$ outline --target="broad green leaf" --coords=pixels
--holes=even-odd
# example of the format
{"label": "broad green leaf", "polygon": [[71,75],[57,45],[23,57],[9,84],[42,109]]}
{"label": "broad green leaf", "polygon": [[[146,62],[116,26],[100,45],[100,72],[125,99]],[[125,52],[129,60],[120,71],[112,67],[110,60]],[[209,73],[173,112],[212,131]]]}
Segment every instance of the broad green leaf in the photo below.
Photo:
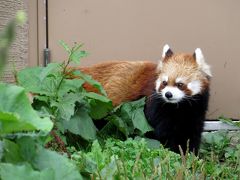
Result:
{"label": "broad green leaf", "polygon": [[87,140],[92,140],[96,139],[96,128],[91,118],[88,113],[87,109],[85,107],[81,107],[83,108],[79,108],[75,113],[74,116],[71,117],[69,121],[63,121],[63,122],[65,129],[66,129],[75,134],[79,135],[83,138]]}
{"label": "broad green leaf", "polygon": [[134,127],[140,130],[143,134],[149,131],[152,131],[153,129],[148,123],[144,113],[143,110],[143,108],[139,109],[136,109],[133,114],[132,119]]}
{"label": "broad green leaf", "polygon": [[90,106],[90,116],[94,119],[100,119],[106,116],[113,108],[111,100],[110,101],[107,97],[91,92],[85,92],[87,93],[82,93],[83,95],[91,99],[89,100]]}
{"label": "broad green leaf", "polygon": [[68,52],[69,55],[71,53],[71,49],[70,48],[63,40],[59,40],[59,44]]}
{"label": "broad green leaf", "polygon": [[44,171],[49,169],[53,170],[54,175],[54,179],[59,180],[59,179],[76,180],[81,180],[82,178],[74,164],[66,157],[59,154],[55,152],[48,150],[39,147],[39,149],[34,160],[34,167],[37,169],[41,171]]}
{"label": "broad green leaf", "polygon": [[39,77],[40,81],[43,81],[46,77],[51,75],[54,76],[58,75],[61,71],[61,65],[58,63],[49,63],[46,67],[42,68],[41,73],[40,72]]}
{"label": "broad green leaf", "polygon": [[44,180],[48,179],[51,180],[58,179],[54,178],[54,173],[52,169],[46,169],[42,171],[38,171],[34,170],[33,169],[30,165],[26,163],[21,165],[12,164],[6,163],[0,163],[0,179],[5,180]]}
{"label": "broad green leaf", "polygon": [[142,98],[142,99],[135,101],[131,102],[127,102],[120,105],[113,110],[113,115],[107,117],[106,119],[110,121],[116,125],[120,131],[124,133],[127,136],[135,133],[134,129],[136,129],[140,130],[140,134],[138,135],[141,135],[147,132],[152,130],[151,126],[148,123],[145,117],[144,111],[145,98]]}
{"label": "broad green leaf", "polygon": [[108,115],[108,113],[112,110],[112,106],[111,102],[104,102],[97,100],[90,100],[90,116],[94,119],[101,119]]}
{"label": "broad green leaf", "polygon": [[21,120],[18,114],[14,113],[2,112],[0,112],[0,134],[6,132],[4,133],[14,132],[18,132],[23,130],[27,131],[31,131],[37,129],[30,123],[25,121],[21,121]]}
{"label": "broad green leaf", "polygon": [[127,103],[123,103],[117,111],[118,115],[126,121],[126,123],[131,124],[129,123],[133,123],[132,122],[133,108],[131,104],[131,102],[125,102]]}
{"label": "broad green leaf", "polygon": [[136,101],[130,102],[123,104],[123,105],[121,109],[121,114],[125,119],[130,118],[133,124],[134,128],[136,128],[140,130],[142,134],[146,133],[147,132],[153,130],[151,126],[148,123],[144,113],[145,98],[143,98],[141,99]]}
{"label": "broad green leaf", "polygon": [[128,126],[124,120],[125,119],[123,119],[118,116],[114,114],[113,115],[106,117],[106,119],[114,124],[126,137],[129,135],[132,130]]}
{"label": "broad green leaf", "polygon": [[102,95],[107,96],[107,95],[101,84],[97,81],[95,80],[89,75],[83,73],[78,70],[76,70],[72,73],[75,75],[80,77],[94,87],[97,88]]}
{"label": "broad green leaf", "polygon": [[66,93],[73,92],[79,92],[81,90],[82,86],[83,85],[85,81],[81,79],[64,79],[62,82],[61,88],[58,91],[58,96],[61,97],[65,95]]}
{"label": "broad green leaf", "polygon": [[39,76],[41,73],[43,69],[43,67],[34,67],[30,68],[26,68],[18,72],[17,76],[17,80],[19,84],[19,85],[23,86],[26,90],[30,92],[37,93],[41,92],[41,85],[42,83]]}
{"label": "broad green leaf", "polygon": [[60,74],[56,71],[57,73],[52,72],[56,65],[58,64],[53,64],[55,65],[49,65],[49,68],[39,67],[26,68],[17,73],[17,77],[19,85],[23,86],[26,90],[33,93],[45,95],[49,96],[53,96],[55,95],[60,82],[62,78]]}
{"label": "broad green leaf", "polygon": [[4,162],[13,163],[18,163],[23,161],[23,159],[21,155],[19,145],[9,140],[5,139],[4,138],[2,145],[3,143],[3,160]]}
{"label": "broad green leaf", "polygon": [[17,143],[19,147],[19,151],[21,155],[21,157],[23,157],[25,161],[29,162],[30,164],[31,162],[34,158],[36,154],[36,150],[37,151],[35,139],[31,137],[22,137],[18,139],[17,138]]}
{"label": "broad green leaf", "polygon": [[36,112],[32,108],[28,98],[23,88],[13,85],[3,84],[5,83],[0,83],[0,134],[11,133],[20,131],[39,130],[45,131],[48,132],[52,129],[53,125],[53,124],[49,118],[40,118]]}
{"label": "broad green leaf", "polygon": [[133,134],[134,132],[134,128],[132,120],[133,110],[131,104],[131,102],[125,102],[127,103],[123,103],[119,108],[118,107],[116,113],[121,120],[122,118],[122,122],[123,120],[125,125],[126,125],[127,131],[129,134]]}
{"label": "broad green leaf", "polygon": [[58,110],[58,118],[61,118],[67,121],[74,115],[75,109],[75,104],[79,99],[78,94],[70,93],[68,95],[67,93],[64,97],[60,98],[59,99],[56,103],[56,101],[52,101],[50,106],[52,107],[56,107]]}

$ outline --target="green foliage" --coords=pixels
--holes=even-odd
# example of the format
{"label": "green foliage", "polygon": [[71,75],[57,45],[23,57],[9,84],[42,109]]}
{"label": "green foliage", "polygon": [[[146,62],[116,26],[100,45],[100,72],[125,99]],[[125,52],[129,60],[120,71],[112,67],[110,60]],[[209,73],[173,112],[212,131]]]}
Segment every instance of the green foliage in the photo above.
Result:
{"label": "green foliage", "polygon": [[96,139],[96,128],[90,116],[89,115],[88,110],[85,108],[80,108],[82,109],[78,109],[75,113],[70,119],[69,121],[63,121],[63,124],[64,128],[77,135],[79,135],[85,139],[88,140],[92,140]]}
{"label": "green foliage", "polygon": [[79,51],[79,49],[84,45],[82,44],[76,44],[72,47],[74,48],[70,48],[63,40],[60,40],[59,43],[65,50],[68,53],[69,57],[69,61],[72,62],[76,63],[80,63],[80,59],[87,56],[89,54],[85,51],[81,51],[83,50]]}
{"label": "green foliage", "polygon": [[0,168],[0,170],[1,178],[5,180],[13,180],[11,179],[20,180],[30,180],[34,179],[37,180],[54,179],[54,175],[50,169],[47,169],[43,171],[37,171],[32,168],[29,164],[15,165],[8,163],[1,163]]}
{"label": "green foliage", "polygon": [[70,160],[63,156],[54,152],[41,148],[37,153],[34,159],[34,163],[33,166],[37,169],[44,171],[51,169],[54,176],[54,179],[81,179],[81,177],[76,168],[76,167]]}
{"label": "green foliage", "polygon": [[[96,141],[93,142],[91,150],[87,153],[82,151],[73,153],[71,157],[72,159],[77,165],[81,174],[87,178],[98,179],[239,179],[239,154],[240,149],[239,144],[234,150],[238,156],[238,161],[234,160],[235,164],[224,163],[220,163],[216,160],[205,159],[210,155],[208,154],[204,155],[204,160],[199,158],[192,154],[182,155],[176,154],[160,146],[158,142],[151,140],[138,138],[136,139],[127,139],[126,141],[122,141],[114,139],[108,139],[103,147]],[[155,148],[151,148],[150,144],[156,147]]]}
{"label": "green foliage", "polygon": [[205,170],[207,174],[211,174],[214,177],[218,177],[224,179],[239,179],[240,169],[240,131],[235,131],[231,132],[225,131],[219,131],[215,132],[211,132],[205,133],[203,135],[201,147],[200,152],[200,156],[205,162],[205,166],[206,166]]}
{"label": "green foliage", "polygon": [[[87,52],[81,50],[82,44],[75,44],[71,49],[64,41],[59,41],[68,54],[68,61],[61,63],[52,63],[47,65],[47,67],[38,67],[26,68],[18,73],[18,83],[22,86],[29,92],[36,94],[34,97],[33,107],[41,114],[48,114],[52,119],[61,135],[65,135],[70,133],[74,135],[74,139],[67,137],[67,141],[71,146],[71,141],[77,142],[77,146],[81,146],[82,139],[88,142],[95,140],[96,138],[100,138],[112,136],[112,133],[117,131],[116,136],[123,138],[134,135],[143,135],[145,132],[153,130],[148,124],[143,111],[145,102],[145,98],[141,99],[137,101],[124,103],[114,109],[113,109],[111,101],[106,97],[106,93],[100,83],[91,78],[91,76],[85,74],[78,70],[72,70],[69,75],[69,69],[68,65],[73,62],[79,63],[81,58],[87,55]],[[83,87],[84,83],[88,83],[94,87],[99,91],[99,94],[88,92]],[[96,127],[95,124],[100,122],[105,125]],[[71,79],[71,75],[76,78]]]}
{"label": "green foliage", "polygon": [[28,98],[26,95],[25,91],[22,87],[18,87],[18,86],[1,83],[0,84],[0,135],[4,134],[13,133],[24,131],[36,130],[40,130],[48,132],[52,129],[53,125],[49,118],[45,117],[46,118],[40,118],[37,114],[32,108]]}
{"label": "green foliage", "polygon": [[[68,179],[80,179],[81,177],[74,164],[73,164],[65,157],[54,152],[44,149],[42,146],[47,139],[47,135],[53,127],[52,121],[47,117],[41,118],[32,108],[24,89],[18,86],[0,83],[0,155],[0,179],[16,179],[16,177],[20,179],[30,179],[34,178],[41,179],[58,179],[61,177],[65,177]],[[58,172],[60,168],[65,169],[60,172]]]}
{"label": "green foliage", "polygon": [[40,143],[38,137],[33,138],[27,134],[25,137],[18,138],[15,142],[11,140],[4,139],[3,144],[3,156],[0,165],[0,177],[3,179],[15,179],[16,177],[20,179],[30,179],[34,178],[41,179],[59,179],[63,178],[70,179],[82,179],[74,164],[70,160],[63,156],[55,152],[47,150],[41,146],[41,141]]}
{"label": "green foliage", "polygon": [[145,103],[145,97],[141,99],[136,101],[124,103],[119,106],[115,108],[111,115],[106,118],[109,122],[115,125],[121,133],[122,133],[127,137],[130,135],[142,135],[147,132],[152,130],[152,129],[149,124],[148,124],[143,111]]}
{"label": "green foliage", "polygon": [[[78,135],[85,140],[90,141],[96,139],[96,133],[97,129],[93,123],[93,119],[100,119],[107,115],[107,114],[112,108],[112,102],[105,96],[106,94],[101,85],[90,77],[76,70],[71,73],[80,78],[70,79],[68,77],[68,66],[71,62],[75,62],[79,63],[81,58],[88,54],[84,51],[80,50],[81,45],[75,44],[71,49],[67,44],[62,41],[59,42],[67,52],[69,56],[67,61],[62,63],[52,63],[47,65],[47,67],[40,67],[26,68],[18,73],[18,83],[28,91],[35,94],[33,107],[41,113],[48,113],[52,118],[55,124],[62,134],[69,132],[75,135]],[[91,92],[87,92],[83,87],[83,83],[88,83],[97,88],[102,95]],[[101,108],[97,107],[101,106]]]}
{"label": "green foliage", "polygon": [[[38,114],[32,107],[24,88],[15,85],[11,85],[3,83],[0,83],[0,179],[5,180],[20,179],[62,179],[60,178],[68,179],[80,179],[82,178],[80,174],[76,169],[75,165],[66,157],[52,151],[46,150],[43,146],[48,139],[48,134],[51,130],[53,126],[53,123],[48,116],[40,117]],[[21,11],[16,18],[8,24],[4,32],[0,34],[0,72],[2,71],[7,59],[8,50],[15,36],[15,29],[16,23],[23,23],[25,16]]]}

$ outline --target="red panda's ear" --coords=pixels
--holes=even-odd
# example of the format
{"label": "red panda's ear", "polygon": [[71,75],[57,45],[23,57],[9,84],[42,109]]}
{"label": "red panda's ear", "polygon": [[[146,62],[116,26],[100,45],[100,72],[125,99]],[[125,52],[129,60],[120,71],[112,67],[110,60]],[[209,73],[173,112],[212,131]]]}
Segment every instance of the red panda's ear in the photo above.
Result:
{"label": "red panda's ear", "polygon": [[205,59],[202,52],[200,48],[197,48],[194,53],[193,56],[193,57],[196,61],[201,71],[203,72],[210,77],[212,76],[211,72],[210,67],[205,61]]}
{"label": "red panda's ear", "polygon": [[164,44],[162,55],[162,60],[166,58],[168,58],[172,56],[173,54],[173,52],[170,48],[168,44],[166,44],[165,46]]}
{"label": "red panda's ear", "polygon": [[162,58],[160,60],[158,64],[157,70],[158,72],[161,71],[163,63],[163,61],[168,59],[169,58],[173,55],[173,52],[170,48],[168,44],[167,44],[165,45],[164,45],[162,54]]}

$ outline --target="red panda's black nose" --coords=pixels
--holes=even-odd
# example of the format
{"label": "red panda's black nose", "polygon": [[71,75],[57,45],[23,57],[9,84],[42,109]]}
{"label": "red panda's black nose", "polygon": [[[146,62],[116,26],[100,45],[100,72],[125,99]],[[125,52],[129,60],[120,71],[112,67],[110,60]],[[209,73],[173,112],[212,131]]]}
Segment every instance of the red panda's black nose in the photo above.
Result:
{"label": "red panda's black nose", "polygon": [[168,99],[171,99],[173,97],[172,93],[168,91],[168,92],[165,93],[165,97]]}

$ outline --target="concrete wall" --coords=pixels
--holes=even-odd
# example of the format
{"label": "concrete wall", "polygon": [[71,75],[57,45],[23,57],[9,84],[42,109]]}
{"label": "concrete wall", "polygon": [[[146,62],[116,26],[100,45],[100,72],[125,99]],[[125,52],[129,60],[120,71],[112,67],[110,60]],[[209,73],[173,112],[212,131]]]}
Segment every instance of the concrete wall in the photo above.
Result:
{"label": "concrete wall", "polygon": [[[17,71],[18,70],[23,68],[27,65],[28,57],[28,23],[27,23],[22,27],[18,26],[17,29],[16,39],[11,48],[9,57],[8,64],[5,69],[5,71],[3,79],[5,81],[12,82],[16,81],[14,80],[13,71],[13,66],[15,66]],[[25,3],[21,0],[0,0],[0,32],[9,21],[10,20],[15,17],[16,12],[19,10],[26,10],[27,13],[27,4]]]}

